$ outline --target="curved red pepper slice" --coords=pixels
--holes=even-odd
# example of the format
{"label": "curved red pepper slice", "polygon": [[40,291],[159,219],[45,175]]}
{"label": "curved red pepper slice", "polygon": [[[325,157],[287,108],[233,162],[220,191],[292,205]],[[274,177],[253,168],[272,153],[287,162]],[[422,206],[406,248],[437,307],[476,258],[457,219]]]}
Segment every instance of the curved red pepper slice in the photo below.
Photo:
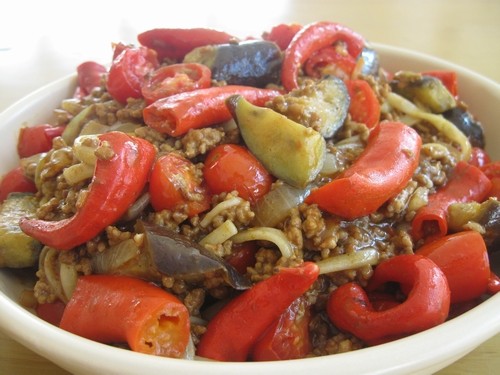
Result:
{"label": "curved red pepper slice", "polygon": [[389,199],[394,196],[404,188],[411,178],[418,164],[421,145],[421,138],[415,130],[402,123],[383,121],[371,131],[366,148],[352,166],[334,180],[312,191],[306,199],[306,203],[317,204],[322,209],[328,212],[348,219],[352,219],[373,213]]}
{"label": "curved red pepper slice", "polygon": [[148,282],[130,277],[113,275],[90,275],[79,277],[73,294],[64,311],[60,324],[60,328],[89,339],[105,343],[119,343],[126,342],[133,351],[162,356],[179,358],[183,356],[186,350],[190,335],[189,311],[175,296]]}
{"label": "curved red pepper slice", "polygon": [[250,289],[244,292],[227,304],[209,323],[206,331],[202,337],[198,346],[197,355],[208,358],[224,361],[246,361],[252,348],[263,333],[285,310],[294,301],[307,291],[319,275],[319,268],[315,263],[305,262],[299,267],[282,269],[276,274],[256,284]]}
{"label": "curved red pepper slice", "polygon": [[278,90],[262,89],[247,86],[229,85],[228,86],[214,87],[181,93],[160,99],[146,107],[143,111],[143,115],[145,123],[152,128],[162,133],[166,133],[172,136],[179,136],[187,133],[190,129],[194,129],[209,126],[226,121],[231,119],[231,114],[226,105],[226,99],[233,95],[241,95],[253,104],[258,105],[263,105],[267,102],[280,94]]}
{"label": "curved red pepper slice", "polygon": [[418,210],[412,222],[412,235],[417,239],[429,236],[442,236],[446,235],[448,230],[447,215],[448,207],[453,203],[475,201],[480,202],[486,198],[492,186],[491,182],[485,174],[478,168],[465,162],[460,161],[455,167],[446,184],[435,193],[429,196],[428,204]]}
{"label": "curved red pepper slice", "polygon": [[327,312],[330,319],[338,328],[353,334],[370,345],[374,345],[390,341],[416,333],[438,325],[445,321],[448,315],[450,304],[450,292],[445,275],[435,263],[423,256],[407,254],[394,257],[378,265],[368,286],[367,291],[373,291],[388,282],[397,282],[411,291],[404,302],[386,310],[376,311],[373,307],[365,291],[357,284],[353,282],[342,285],[331,293],[327,305]]}
{"label": "curved red pepper slice", "polygon": [[109,159],[97,159],[94,175],[92,180],[84,203],[72,217],[57,221],[49,221],[24,218],[20,220],[20,227],[22,231],[46,245],[59,250],[67,250],[91,240],[105,228],[118,220],[141,193],[147,181],[156,153],[154,146],[145,140],[127,135],[121,132],[110,132],[99,136],[100,142],[107,142],[115,154]]}
{"label": "curved red pepper slice", "polygon": [[[341,53],[333,46],[327,46],[313,53],[307,60],[304,65],[304,69],[307,75],[318,79],[321,78],[329,73],[334,75],[342,79],[350,78],[356,66],[357,62],[356,58],[348,54]],[[327,72],[323,72],[324,69]]]}
{"label": "curved red pepper slice", "polygon": [[305,26],[295,35],[285,51],[282,66],[282,73],[281,78],[284,87],[288,92],[298,87],[297,79],[299,71],[304,63],[314,52],[331,45],[338,41],[344,41],[347,45],[347,51],[352,57],[357,58],[362,51],[365,45],[365,41],[363,37],[352,30],[340,24],[326,21],[313,23]]}
{"label": "curved red pepper slice", "polygon": [[143,32],[138,35],[138,39],[141,44],[156,51],[160,60],[167,58],[177,60],[181,59],[189,52],[195,48],[208,45],[228,43],[236,38],[230,34],[212,29],[202,28],[180,29],[157,28]]}
{"label": "curved red pepper slice", "polygon": [[428,242],[417,250],[415,254],[425,256],[433,261],[439,266],[447,278],[451,294],[451,303],[470,301],[479,297],[485,293],[487,289],[491,274],[488,255],[486,245],[482,237],[478,232],[470,231],[465,231],[442,237],[433,241]]}

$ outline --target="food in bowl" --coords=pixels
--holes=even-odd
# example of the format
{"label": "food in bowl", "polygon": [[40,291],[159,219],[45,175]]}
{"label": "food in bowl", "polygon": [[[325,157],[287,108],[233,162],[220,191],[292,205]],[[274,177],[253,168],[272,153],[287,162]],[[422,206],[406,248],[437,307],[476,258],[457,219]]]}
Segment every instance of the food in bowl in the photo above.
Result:
{"label": "food in bowl", "polygon": [[[140,47],[117,44],[109,71],[95,62],[80,65],[78,91],[56,110],[57,122],[21,130],[19,145],[22,167],[3,183],[20,182],[2,205],[4,215],[15,222],[5,237],[16,244],[3,251],[6,267],[38,267],[34,293],[38,315],[77,335],[112,344],[124,344],[136,351],[174,357],[202,357],[226,361],[279,360],[334,354],[382,343],[433,327],[452,317],[459,302],[473,305],[498,288],[490,272],[487,250],[495,247],[497,229],[498,165],[486,156],[481,125],[462,103],[453,72],[387,72],[378,65],[377,53],[357,33],[335,23],[323,22],[301,27],[282,25],[256,41],[236,42],[232,36],[208,30],[153,29],[139,35]],[[466,263],[452,258],[450,247],[475,261]],[[168,44],[180,35],[188,36],[176,44]]]}

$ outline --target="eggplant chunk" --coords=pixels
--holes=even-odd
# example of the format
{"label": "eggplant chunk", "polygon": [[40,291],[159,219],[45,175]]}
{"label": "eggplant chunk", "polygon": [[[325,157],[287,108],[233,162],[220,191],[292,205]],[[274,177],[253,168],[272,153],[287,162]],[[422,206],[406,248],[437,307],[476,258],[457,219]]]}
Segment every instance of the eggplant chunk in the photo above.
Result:
{"label": "eggplant chunk", "polygon": [[241,136],[249,149],[254,155],[266,168],[274,176],[295,187],[303,188],[317,176],[323,165],[326,151],[326,144],[324,138],[316,131],[291,120],[269,108],[259,107],[248,102],[241,96],[236,95],[228,99],[228,105],[239,128]]}
{"label": "eggplant chunk", "polygon": [[481,203],[474,202],[462,203],[456,203],[451,205],[448,212],[448,224],[450,231],[457,232],[464,230],[473,223],[477,223],[482,227],[483,231],[482,235],[490,252],[500,252],[500,202],[495,199],[491,198]]}
{"label": "eggplant chunk", "polygon": [[224,81],[228,84],[237,85],[245,85],[257,87],[264,87],[271,83],[278,84],[280,79],[281,62],[282,58],[281,52],[279,48],[275,43],[267,41],[245,41],[239,43],[214,45],[199,47],[193,50],[185,56],[184,62],[189,63],[200,63],[209,67],[212,72],[212,78],[219,81]]}
{"label": "eggplant chunk", "polygon": [[473,117],[470,112],[467,111],[463,108],[458,106],[456,107],[444,112],[442,115],[449,121],[453,123],[456,127],[464,133],[467,137],[472,146],[477,147],[484,148],[485,146],[484,132],[481,123],[475,121]]}
{"label": "eggplant chunk", "polygon": [[393,91],[411,101],[421,105],[427,108],[433,113],[440,114],[456,106],[456,100],[440,80],[434,77],[406,71],[400,71],[395,74],[393,79],[390,84]]}
{"label": "eggplant chunk", "polygon": [[143,222],[139,222],[145,236],[145,246],[151,257],[152,262],[157,271],[165,275],[195,282],[201,281],[206,275],[210,276],[216,274],[221,273],[228,284],[238,290],[242,290],[250,288],[251,284],[249,280],[240,274],[231,265],[207,250],[202,246],[175,232],[160,226]]}
{"label": "eggplant chunk", "polygon": [[282,96],[275,98],[269,107],[284,115],[291,120],[317,131],[325,138],[331,138],[343,124],[346,118],[349,109],[350,99],[347,89],[343,81],[336,77],[330,77],[315,83],[310,82],[304,86]]}
{"label": "eggplant chunk", "polygon": [[14,193],[9,195],[7,199],[0,205],[0,267],[17,268],[23,268],[30,267],[35,265],[42,247],[40,242],[22,232],[19,226],[19,220],[23,217],[35,217],[36,207],[31,194]]}

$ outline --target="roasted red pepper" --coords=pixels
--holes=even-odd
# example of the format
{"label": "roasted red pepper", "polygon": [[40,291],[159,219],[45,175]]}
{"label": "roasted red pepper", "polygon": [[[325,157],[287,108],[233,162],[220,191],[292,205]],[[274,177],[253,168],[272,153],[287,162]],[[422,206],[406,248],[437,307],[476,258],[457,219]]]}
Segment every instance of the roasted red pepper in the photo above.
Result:
{"label": "roasted red pepper", "polygon": [[190,129],[194,129],[208,126],[223,122],[231,119],[231,114],[226,105],[226,99],[233,95],[241,95],[250,102],[256,105],[263,105],[267,102],[280,94],[278,90],[261,89],[245,86],[239,86],[227,85],[229,86],[213,87],[177,94],[166,98],[160,99],[146,107],[143,111],[143,115],[145,123],[152,128],[162,133],[166,133],[172,136],[179,136],[187,133]]}
{"label": "roasted red pepper", "polygon": [[20,129],[17,146],[18,154],[20,158],[25,158],[40,153],[49,151],[52,147],[52,142],[54,138],[61,135],[65,128],[64,126],[54,126],[47,124],[40,124],[30,127],[24,127]]}
{"label": "roasted red pepper", "polygon": [[95,170],[87,195],[83,204],[72,217],[57,221],[49,221],[24,218],[20,220],[20,227],[25,233],[46,245],[61,250],[68,250],[93,238],[109,225],[115,223],[126,211],[142,192],[148,178],[156,153],[154,146],[145,140],[119,132],[110,132],[99,136],[101,143],[112,149],[113,155],[109,158],[97,158]]}
{"label": "roasted red pepper", "polygon": [[90,94],[93,89],[101,85],[102,77],[106,73],[107,69],[102,65],[96,62],[92,61],[87,61],[77,66],[78,87],[80,95],[83,96]]}
{"label": "roasted red pepper", "polygon": [[257,361],[268,361],[297,359],[304,358],[311,350],[312,345],[310,340],[309,331],[309,325],[311,318],[310,306],[305,298],[300,297],[292,303],[279,318],[266,332],[257,342],[252,351],[252,360]]}
{"label": "roasted red pepper", "polygon": [[488,162],[480,168],[489,179],[490,179],[491,183],[491,187],[487,195],[489,197],[495,197],[500,200],[500,161],[493,162]]}
{"label": "roasted red pepper", "polygon": [[231,35],[217,30],[202,28],[180,29],[159,28],[146,31],[138,35],[138,39],[141,44],[156,51],[160,60],[167,58],[176,60],[180,60],[190,51],[197,47],[209,45],[228,43],[237,39]]}
{"label": "roasted red pepper", "polygon": [[448,315],[450,304],[450,292],[445,275],[436,264],[426,257],[410,254],[393,257],[379,264],[369,282],[367,290],[372,292],[388,282],[397,282],[410,291],[405,301],[394,307],[379,311],[374,310],[366,293],[359,284],[352,282],[342,285],[331,293],[327,305],[327,313],[332,322],[340,329],[351,333],[370,345],[375,345],[407,336],[428,329],[444,322]]}
{"label": "roasted red pepper", "polygon": [[246,361],[254,345],[261,336],[281,315],[290,305],[294,301],[307,291],[317,278],[319,274],[319,268],[315,263],[305,262],[299,267],[281,269],[278,273],[256,284],[250,289],[244,292],[228,303],[208,324],[207,330],[201,338],[197,352],[198,356],[224,361]]}
{"label": "roasted red pepper", "polygon": [[479,297],[485,293],[487,289],[490,277],[490,273],[489,260],[486,246],[482,237],[479,233],[472,231],[465,231],[439,238],[426,244],[418,249],[415,253],[427,257],[437,264],[446,276],[450,288],[451,298],[451,303],[470,301]]}
{"label": "roasted red pepper", "polygon": [[126,342],[133,351],[162,356],[180,358],[184,355],[189,341],[190,333],[189,311],[175,296],[156,286],[141,280],[125,276],[107,275],[90,275],[79,277],[74,292],[64,311],[60,324],[62,329],[92,340],[105,343],[119,343]]}
{"label": "roasted red pepper", "polygon": [[22,167],[20,166],[14,168],[5,174],[2,178],[0,182],[0,203],[4,201],[10,193],[17,192],[24,192],[35,193],[37,190],[35,183],[25,175]]}
{"label": "roasted red pepper", "polygon": [[448,207],[453,203],[475,201],[480,202],[486,198],[488,193],[491,188],[491,182],[485,174],[477,167],[461,161],[456,165],[449,178],[446,184],[429,197],[428,204],[418,210],[412,222],[412,234],[414,238],[419,239],[430,236],[442,236],[446,235],[448,230],[447,217]]}
{"label": "roasted red pepper", "polygon": [[279,46],[281,50],[285,50],[288,46],[295,35],[303,26],[299,24],[279,24],[274,27],[268,32],[263,33],[262,38],[265,40],[275,42]]}
{"label": "roasted red pepper", "polygon": [[366,148],[353,165],[332,181],[316,189],[312,190],[310,195],[305,199],[308,204],[316,204],[325,211],[349,219],[360,217],[374,212],[389,199],[394,196],[404,188],[411,178],[418,164],[421,145],[421,138],[415,130],[401,123],[384,121],[371,131]]}
{"label": "roasted red pepper", "polygon": [[302,66],[313,53],[336,42],[341,41],[346,43],[347,53],[356,59],[362,51],[365,45],[365,41],[363,37],[352,30],[340,24],[326,21],[313,23],[305,26],[296,34],[285,51],[282,66],[282,73],[281,78],[284,87],[288,92],[298,87],[297,79]]}

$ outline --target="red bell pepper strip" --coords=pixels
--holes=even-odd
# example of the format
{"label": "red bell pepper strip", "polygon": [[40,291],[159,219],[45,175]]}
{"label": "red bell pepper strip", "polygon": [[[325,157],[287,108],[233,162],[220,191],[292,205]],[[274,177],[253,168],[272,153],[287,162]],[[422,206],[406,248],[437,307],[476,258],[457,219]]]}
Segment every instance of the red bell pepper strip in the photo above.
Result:
{"label": "red bell pepper strip", "polygon": [[373,308],[365,291],[357,284],[353,282],[342,285],[331,293],[327,303],[327,313],[332,323],[340,329],[351,333],[370,345],[375,345],[401,338],[433,327],[445,321],[448,315],[450,304],[450,292],[445,275],[435,263],[426,257],[410,254],[393,257],[379,264],[369,282],[367,290],[372,292],[388,282],[397,282],[410,290],[406,300],[397,306],[385,310],[377,311]]}
{"label": "red bell pepper strip", "polygon": [[47,124],[42,124],[30,127],[22,127],[18,136],[17,151],[20,158],[25,158],[40,153],[49,151],[52,147],[52,140],[56,137],[61,135],[64,130],[65,126],[54,126]]}
{"label": "red bell pepper strip", "polygon": [[148,104],[149,104],[159,99],[179,93],[203,88],[207,88],[211,86],[211,70],[207,66],[196,63],[182,63],[163,66],[154,71],[146,77],[141,89],[142,94]]}
{"label": "red bell pepper strip", "polygon": [[292,303],[279,318],[266,332],[258,341],[252,350],[251,358],[255,361],[268,361],[298,359],[303,358],[311,351],[312,346],[309,334],[309,325],[311,318],[311,311],[307,301],[302,297],[300,297]]}
{"label": "red bell pepper strip", "polygon": [[167,58],[175,60],[180,60],[189,52],[195,48],[208,45],[221,44],[228,43],[237,39],[235,37],[227,33],[211,29],[202,28],[180,29],[158,28],[143,32],[138,35],[138,41],[144,46],[154,49],[157,53],[160,60]]}
{"label": "red bell pepper strip", "polygon": [[85,200],[83,204],[72,217],[57,221],[49,221],[24,218],[20,220],[20,227],[22,231],[46,245],[59,250],[68,250],[93,238],[108,226],[117,221],[140,195],[147,181],[156,153],[154,146],[145,140],[119,132],[109,132],[99,136],[101,144],[106,143],[113,151],[114,155],[110,159],[101,158],[97,159],[94,175]]}
{"label": "red bell pepper strip", "polygon": [[312,23],[303,27],[294,37],[285,51],[282,66],[282,73],[281,78],[284,87],[288,92],[298,87],[297,79],[301,68],[304,63],[314,52],[331,45],[339,41],[345,42],[347,46],[347,52],[356,59],[362,51],[365,45],[365,41],[363,37],[352,30],[340,24],[327,21]]}
{"label": "red bell pepper strip", "polygon": [[79,277],[74,292],[64,311],[60,324],[60,328],[86,338],[104,343],[117,343],[126,342],[133,351],[168,357],[181,358],[185,353],[190,335],[189,313],[186,307],[173,295],[154,285],[132,277],[112,275],[91,275]]}
{"label": "red bell pepper strip", "polygon": [[425,256],[437,264],[446,276],[450,288],[451,298],[451,303],[463,302],[473,300],[479,297],[485,293],[487,289],[491,273],[489,264],[489,260],[486,246],[482,236],[478,233],[473,231],[465,231],[443,237],[427,243],[418,249],[415,253],[420,255]]}
{"label": "red bell pepper strip", "polygon": [[296,24],[280,24],[275,26],[268,32],[264,32],[262,36],[264,40],[275,42],[281,50],[285,50],[288,46],[295,35],[302,27],[302,25]]}
{"label": "red bell pepper strip", "polygon": [[345,82],[350,98],[349,113],[353,121],[364,123],[369,128],[373,128],[379,123],[381,110],[379,101],[375,92],[367,81],[359,79],[360,80],[346,80]]}
{"label": "red bell pepper strip", "polygon": [[80,93],[84,96],[90,94],[93,89],[101,85],[101,81],[103,76],[107,71],[106,67],[96,62],[92,61],[86,61],[77,66],[78,87],[81,89]]}
{"label": "red bell pepper strip", "polygon": [[256,284],[250,289],[242,293],[222,308],[208,324],[207,330],[201,338],[197,351],[197,355],[204,357],[222,361],[246,361],[252,348],[260,337],[271,324],[276,321],[290,304],[307,291],[317,278],[319,274],[319,268],[315,263],[306,262],[298,267],[281,269],[278,273]]}
{"label": "red bell pepper strip", "polygon": [[456,165],[449,178],[446,184],[429,197],[428,204],[418,210],[412,222],[412,235],[416,240],[429,236],[442,236],[446,235],[448,230],[447,217],[448,207],[453,203],[476,201],[480,202],[486,198],[491,186],[491,182],[488,178],[479,168],[461,161]]}
{"label": "red bell pepper strip", "polygon": [[328,212],[348,219],[352,219],[373,213],[389,199],[394,196],[404,188],[411,178],[418,164],[421,145],[421,138],[415,130],[401,123],[384,121],[371,131],[366,148],[352,166],[346,170],[336,179],[312,191],[306,199],[306,203],[316,204],[322,209]]}
{"label": "red bell pepper strip", "polygon": [[10,193],[16,192],[20,192],[35,193],[37,190],[35,183],[32,180],[25,176],[24,172],[21,166],[19,166],[14,168],[4,175],[0,182],[0,203],[4,201]]}
{"label": "red bell pepper strip", "polygon": [[278,90],[262,89],[247,86],[227,85],[229,86],[214,87],[176,94],[166,98],[160,99],[146,107],[143,111],[143,115],[145,123],[152,128],[162,133],[166,133],[172,136],[179,136],[187,133],[190,129],[194,129],[209,126],[226,121],[231,119],[231,114],[226,105],[226,99],[233,95],[241,95],[253,104],[258,105],[263,105],[267,102],[280,94]]}
{"label": "red bell pepper strip", "polygon": [[490,162],[487,161],[481,168],[481,169],[490,180],[492,185],[486,197],[495,197],[500,200],[500,161]]}
{"label": "red bell pepper strip", "polygon": [[327,46],[313,53],[307,60],[304,65],[304,70],[307,75],[318,79],[327,75],[333,75],[343,79],[350,78],[357,64],[356,58],[348,54],[339,52],[335,46]]}

